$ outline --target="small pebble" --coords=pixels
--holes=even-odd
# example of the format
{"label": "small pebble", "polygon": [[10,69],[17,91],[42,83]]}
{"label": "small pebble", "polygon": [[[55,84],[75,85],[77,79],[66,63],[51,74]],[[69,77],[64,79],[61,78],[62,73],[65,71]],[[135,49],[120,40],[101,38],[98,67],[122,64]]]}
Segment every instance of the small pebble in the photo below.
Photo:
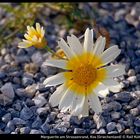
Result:
{"label": "small pebble", "polygon": [[84,129],[80,128],[74,128],[74,134],[85,134],[86,132]]}
{"label": "small pebble", "polygon": [[105,129],[101,128],[96,134],[106,134],[106,133]]}
{"label": "small pebble", "polygon": [[97,126],[97,129],[99,129],[106,126],[106,123],[103,116],[99,115],[99,116],[95,114],[93,117],[94,121]]}
{"label": "small pebble", "polygon": [[116,126],[117,131],[120,133],[125,129],[124,125],[119,123],[117,123]]}
{"label": "small pebble", "polygon": [[2,121],[6,123],[8,123],[11,119],[11,115],[12,114],[8,113],[6,114],[2,117]]}
{"label": "small pebble", "polygon": [[132,76],[127,79],[130,83],[132,85],[136,85],[137,84],[137,80],[136,76]]}
{"label": "small pebble", "polygon": [[112,111],[111,116],[113,120],[121,118],[120,117],[120,112],[113,112]]}
{"label": "small pebble", "polygon": [[134,108],[130,110],[130,114],[132,114],[134,116],[140,115],[138,114],[140,113],[138,108]]}
{"label": "small pebble", "polygon": [[128,74],[129,77],[134,76],[135,76],[135,70],[133,69],[129,69]]}
{"label": "small pebble", "polygon": [[33,114],[32,110],[28,107],[25,107],[21,110],[20,114],[20,118],[24,120],[26,120],[30,119],[33,115]]}
{"label": "small pebble", "polygon": [[108,132],[110,132],[115,129],[116,125],[116,123],[115,122],[111,122],[109,123],[108,123],[106,127]]}
{"label": "small pebble", "polygon": [[136,118],[134,122],[134,125],[138,127],[140,127],[140,118]]}
{"label": "small pebble", "polygon": [[25,125],[26,123],[23,119],[17,118],[13,118],[13,123],[16,125]]}
{"label": "small pebble", "polygon": [[30,134],[43,134],[43,132],[39,130],[33,129],[31,129]]}
{"label": "small pebble", "polygon": [[40,94],[34,98],[33,99],[34,102],[37,107],[41,107],[45,105],[47,102],[47,100]]}
{"label": "small pebble", "polygon": [[32,128],[39,129],[42,124],[42,121],[40,117],[35,118],[37,119],[32,123]]}
{"label": "small pebble", "polygon": [[30,128],[28,127],[23,127],[21,128],[20,129],[20,134],[29,134],[30,132]]}

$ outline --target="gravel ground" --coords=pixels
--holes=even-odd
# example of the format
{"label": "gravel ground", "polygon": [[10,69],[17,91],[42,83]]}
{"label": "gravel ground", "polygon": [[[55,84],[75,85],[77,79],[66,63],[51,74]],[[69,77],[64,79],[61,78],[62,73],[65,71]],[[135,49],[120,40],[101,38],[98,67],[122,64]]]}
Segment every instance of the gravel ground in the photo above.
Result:
{"label": "gravel ground", "polygon": [[[119,133],[128,134],[140,134],[140,16],[138,11],[140,10],[140,3],[101,3],[87,3],[91,8],[95,6],[98,8],[100,15],[96,17],[97,23],[109,30],[111,38],[111,44],[117,44],[121,50],[121,54],[119,56],[113,63],[126,64],[126,74],[116,79],[122,84],[123,88],[120,93],[111,93],[104,99],[100,98],[103,109],[103,111],[100,115],[96,115],[91,109],[89,117],[86,117],[79,120],[74,116],[70,117],[69,113],[60,113],[57,107],[51,108],[48,102],[50,96],[56,89],[55,87],[47,88],[42,84],[45,78],[58,72],[58,69],[44,66],[45,61],[51,54],[33,48],[25,49],[18,49],[16,44],[19,39],[15,38],[11,44],[1,49],[0,54],[0,126],[0,134],[115,134]],[[65,36],[68,32],[57,25],[51,22],[51,11],[46,10],[48,15],[46,30],[47,37],[49,44],[52,44],[52,47],[56,46],[56,40],[58,36]],[[82,4],[84,11],[90,12]],[[0,12],[3,12],[1,8]],[[4,17],[0,17],[1,20]]]}

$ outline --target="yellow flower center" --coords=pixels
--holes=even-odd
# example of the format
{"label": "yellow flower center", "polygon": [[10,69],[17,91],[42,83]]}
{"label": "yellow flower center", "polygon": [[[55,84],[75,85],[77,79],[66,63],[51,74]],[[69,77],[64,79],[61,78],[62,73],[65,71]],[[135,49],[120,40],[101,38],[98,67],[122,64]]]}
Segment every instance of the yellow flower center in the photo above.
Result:
{"label": "yellow flower center", "polygon": [[74,70],[73,71],[72,73],[73,77],[73,81],[78,84],[82,86],[87,86],[91,84],[92,82],[93,84],[93,82],[96,78],[96,69],[90,64],[79,64],[81,65]]}
{"label": "yellow flower center", "polygon": [[101,57],[96,56],[93,54],[88,52],[84,52],[83,54],[75,56],[68,60],[67,66],[68,72],[64,72],[66,73],[64,75],[66,79],[65,86],[70,89],[75,92],[74,93],[86,95],[92,93],[94,88],[96,88],[100,82],[101,82],[105,79],[107,74],[106,69],[102,68],[98,69],[99,67],[103,66],[103,61],[99,58]]}

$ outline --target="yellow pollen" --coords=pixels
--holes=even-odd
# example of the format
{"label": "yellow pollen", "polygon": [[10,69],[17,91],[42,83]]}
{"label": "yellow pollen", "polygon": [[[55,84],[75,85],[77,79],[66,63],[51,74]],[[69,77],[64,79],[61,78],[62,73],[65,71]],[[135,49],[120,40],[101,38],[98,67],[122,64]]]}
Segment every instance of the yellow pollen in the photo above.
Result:
{"label": "yellow pollen", "polygon": [[72,71],[73,79],[74,82],[82,86],[87,86],[91,84],[92,82],[93,84],[93,82],[96,78],[96,69],[90,64],[81,64],[81,65]]}

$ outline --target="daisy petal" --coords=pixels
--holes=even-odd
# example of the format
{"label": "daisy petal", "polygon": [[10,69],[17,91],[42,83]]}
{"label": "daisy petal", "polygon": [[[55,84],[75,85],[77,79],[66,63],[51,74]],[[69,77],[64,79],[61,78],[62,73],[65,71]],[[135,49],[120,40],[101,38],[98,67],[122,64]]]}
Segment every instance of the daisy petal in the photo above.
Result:
{"label": "daisy petal", "polygon": [[59,68],[66,69],[68,68],[66,68],[67,62],[66,60],[47,60],[46,62],[45,60],[45,65]]}
{"label": "daisy petal", "polygon": [[66,111],[70,108],[73,97],[74,93],[69,89],[68,88],[62,97],[59,103],[59,109],[62,111],[60,112],[65,112]]}
{"label": "daisy petal", "polygon": [[58,105],[61,99],[64,94],[65,90],[66,92],[66,87],[65,89],[64,85],[62,85],[58,87],[54,93],[50,96],[49,103],[50,103],[52,107],[54,107]]}
{"label": "daisy petal", "polygon": [[89,109],[88,102],[88,98],[85,98],[85,100],[84,104],[83,109],[79,117],[82,118],[80,117],[85,117],[89,115]]}
{"label": "daisy petal", "polygon": [[64,52],[68,58],[74,57],[73,56],[74,54],[73,53],[69,46],[68,46],[64,40],[65,39],[60,38],[62,39],[59,41],[58,40],[58,45]]}
{"label": "daisy petal", "polygon": [[39,34],[41,34],[41,28],[39,23],[36,23],[36,29]]}
{"label": "daisy petal", "polygon": [[67,38],[68,43],[70,47],[73,51],[74,52],[77,54],[82,54],[83,50],[82,46],[79,40],[75,35],[71,35],[71,38],[69,35]]}
{"label": "daisy petal", "polygon": [[93,34],[92,29],[91,31],[88,27],[85,32],[84,39],[84,47],[85,51],[90,52],[93,50]]}
{"label": "daisy petal", "polygon": [[45,31],[42,26],[41,31],[41,36],[43,37],[45,33]]}
{"label": "daisy petal", "polygon": [[18,45],[19,48],[27,48],[33,46],[31,44],[24,42],[20,42]]}
{"label": "daisy petal", "polygon": [[109,65],[111,66],[104,67],[107,71],[108,75],[107,73],[107,77],[117,77],[122,75],[125,74],[125,66],[123,65]]}
{"label": "daisy petal", "polygon": [[99,97],[103,97],[103,98],[107,96],[108,93],[109,95],[109,90],[108,89],[104,84],[100,83],[99,84],[94,90],[95,94],[99,96]]}
{"label": "daisy petal", "polygon": [[111,47],[106,50],[101,54],[101,58],[104,63],[104,65],[108,64],[109,63],[115,59],[120,53],[122,51],[117,47],[119,46],[115,45]]}
{"label": "daisy petal", "polygon": [[55,86],[61,84],[65,82],[64,73],[64,72],[60,73],[59,73],[46,79],[43,83],[43,84],[47,86],[44,87],[52,86]]}
{"label": "daisy petal", "polygon": [[38,40],[37,36],[34,35],[32,39],[33,42],[38,42]]}
{"label": "daisy petal", "polygon": [[93,93],[89,94],[88,97],[89,103],[91,107],[94,111],[95,113],[100,114],[98,113],[102,112],[102,108],[101,104],[97,95]]}
{"label": "daisy petal", "polygon": [[100,36],[97,40],[95,44],[95,46],[93,52],[95,55],[99,55],[104,52],[102,51],[104,50],[106,41],[105,37]]}
{"label": "daisy petal", "polygon": [[32,40],[32,38],[27,34],[25,34],[24,37],[28,40]]}
{"label": "daisy petal", "polygon": [[72,110],[71,114],[75,116],[79,116],[81,113],[82,112],[85,101],[85,96],[83,95],[76,95],[76,100],[75,104],[76,102],[74,109],[75,110]]}
{"label": "daisy petal", "polygon": [[119,83],[111,78],[109,78],[103,81],[103,82],[109,89],[111,91],[115,93],[117,92],[121,92],[120,91],[122,87]]}

